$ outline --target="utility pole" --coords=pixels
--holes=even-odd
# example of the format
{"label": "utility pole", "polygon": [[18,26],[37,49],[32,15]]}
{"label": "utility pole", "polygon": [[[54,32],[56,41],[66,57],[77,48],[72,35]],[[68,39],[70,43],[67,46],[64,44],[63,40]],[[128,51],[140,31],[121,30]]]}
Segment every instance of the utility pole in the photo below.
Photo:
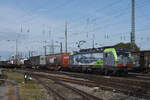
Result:
{"label": "utility pole", "polygon": [[44,47],[44,54],[46,55],[47,54],[47,50],[45,49],[47,49],[46,45],[42,47]]}
{"label": "utility pole", "polygon": [[52,50],[52,54],[54,54],[54,48],[55,50],[54,44],[54,40],[52,38],[51,50]]}
{"label": "utility pole", "polygon": [[[51,41],[52,43],[51,36],[51,27],[49,30],[49,41]],[[50,46],[49,49],[49,54],[51,54],[52,46]]]}
{"label": "utility pole", "polygon": [[93,36],[92,46],[94,49],[95,40],[94,42],[95,37],[94,33]]}
{"label": "utility pole", "polygon": [[29,49],[29,59],[31,57],[31,53]]}
{"label": "utility pole", "polygon": [[18,62],[18,40],[16,38],[16,59],[15,57],[16,61],[16,65]]}
{"label": "utility pole", "polygon": [[65,50],[67,54],[67,22],[65,22]]}
{"label": "utility pole", "polygon": [[62,42],[60,42],[60,53],[62,53]]}
{"label": "utility pole", "polygon": [[18,40],[16,38],[16,58],[18,55]]}
{"label": "utility pole", "polygon": [[46,40],[42,42],[44,42],[44,47],[43,45],[44,51],[44,55],[48,54],[47,53],[47,44],[46,46],[47,41]]}
{"label": "utility pole", "polygon": [[31,57],[34,56],[35,51],[31,51]]}
{"label": "utility pole", "polygon": [[135,49],[135,0],[132,0],[132,18],[131,31],[131,50],[134,51]]}

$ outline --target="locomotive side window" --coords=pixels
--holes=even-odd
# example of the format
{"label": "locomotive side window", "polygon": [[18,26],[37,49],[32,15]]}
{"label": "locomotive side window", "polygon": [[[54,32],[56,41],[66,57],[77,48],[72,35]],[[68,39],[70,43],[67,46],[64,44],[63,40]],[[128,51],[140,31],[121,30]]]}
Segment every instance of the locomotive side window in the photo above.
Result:
{"label": "locomotive side window", "polygon": [[105,57],[107,58],[108,54],[109,53],[105,53]]}

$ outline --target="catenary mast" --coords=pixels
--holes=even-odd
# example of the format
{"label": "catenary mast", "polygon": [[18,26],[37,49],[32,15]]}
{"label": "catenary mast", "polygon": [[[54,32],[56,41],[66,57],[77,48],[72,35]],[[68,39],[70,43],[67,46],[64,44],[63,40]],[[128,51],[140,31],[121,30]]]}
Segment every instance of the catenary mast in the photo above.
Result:
{"label": "catenary mast", "polygon": [[135,0],[132,0],[132,18],[131,31],[131,50],[134,51],[135,49]]}

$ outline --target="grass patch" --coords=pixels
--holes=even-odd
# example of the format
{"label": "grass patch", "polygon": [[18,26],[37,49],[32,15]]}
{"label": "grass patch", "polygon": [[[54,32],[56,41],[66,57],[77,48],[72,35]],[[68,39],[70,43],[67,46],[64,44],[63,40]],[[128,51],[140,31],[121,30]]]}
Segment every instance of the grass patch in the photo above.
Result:
{"label": "grass patch", "polygon": [[36,80],[27,81],[26,85],[24,82],[24,76],[21,74],[11,72],[7,72],[8,79],[11,80],[15,80],[18,84],[19,88],[19,92],[20,100],[50,100],[50,98],[48,94],[47,93],[47,92],[42,85],[38,84]]}
{"label": "grass patch", "polygon": [[11,72],[7,72],[7,76],[9,80],[14,80],[18,83],[20,83],[24,82],[24,76],[21,74]]}

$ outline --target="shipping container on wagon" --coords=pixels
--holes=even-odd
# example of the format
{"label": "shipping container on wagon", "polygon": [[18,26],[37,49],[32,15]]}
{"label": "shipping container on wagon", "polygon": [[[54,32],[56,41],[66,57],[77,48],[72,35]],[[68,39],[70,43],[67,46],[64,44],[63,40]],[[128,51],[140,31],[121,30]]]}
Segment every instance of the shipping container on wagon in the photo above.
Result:
{"label": "shipping container on wagon", "polygon": [[69,53],[65,53],[63,54],[62,55],[62,65],[63,67],[67,67],[69,63]]}
{"label": "shipping container on wagon", "polygon": [[40,56],[33,56],[31,57],[30,58],[31,64],[34,65],[39,65],[40,60]]}
{"label": "shipping container on wagon", "polygon": [[46,65],[46,56],[44,55],[42,56],[40,56],[40,65]]}
{"label": "shipping container on wagon", "polygon": [[46,65],[48,69],[56,70],[61,68],[62,67],[67,67],[69,62],[69,53],[60,53],[58,54],[52,54],[46,55]]}
{"label": "shipping container on wagon", "polygon": [[36,66],[40,66],[38,67],[43,66],[46,64],[46,57],[44,56],[33,56],[28,59],[30,59],[31,65]]}

